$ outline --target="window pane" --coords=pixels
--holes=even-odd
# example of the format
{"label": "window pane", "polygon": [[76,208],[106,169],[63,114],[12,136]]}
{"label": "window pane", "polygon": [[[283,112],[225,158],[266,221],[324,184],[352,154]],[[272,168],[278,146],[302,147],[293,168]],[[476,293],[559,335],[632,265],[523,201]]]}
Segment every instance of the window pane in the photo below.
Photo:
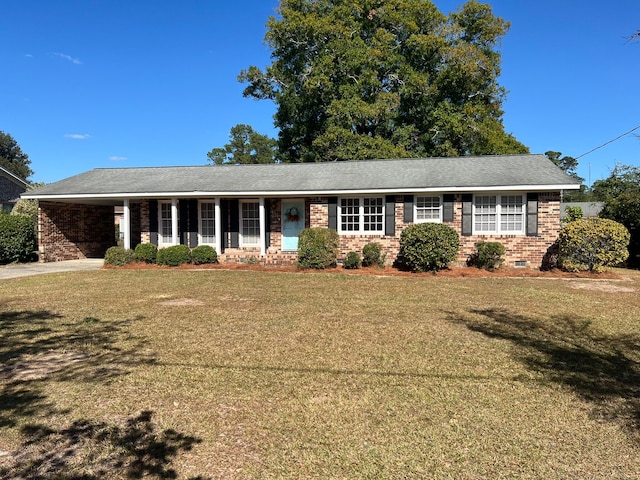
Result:
{"label": "window pane", "polygon": [[383,198],[363,198],[363,227],[364,231],[374,231],[376,232],[383,231]]}
{"label": "window pane", "polygon": [[523,207],[523,197],[520,195],[506,195],[501,197],[501,204],[500,227],[502,231],[522,231],[524,218]]}
{"label": "window pane", "polygon": [[212,202],[202,202],[200,205],[200,230],[202,243],[207,244],[215,244],[215,204]]}
{"label": "window pane", "polygon": [[341,230],[344,231],[359,231],[359,199],[355,198],[342,198],[340,204],[341,210],[340,214]]}
{"label": "window pane", "polygon": [[163,237],[168,241],[172,236],[172,228],[171,207],[171,203],[161,203],[160,205],[161,219],[160,232]]}
{"label": "window pane", "polygon": [[440,196],[424,196],[416,198],[416,220],[433,221],[440,221]]}
{"label": "window pane", "polygon": [[258,202],[246,202],[242,204],[241,216],[242,214],[242,233],[242,240],[244,244],[259,244],[260,240],[259,204]]}
{"label": "window pane", "polygon": [[496,196],[477,196],[475,199],[475,214],[474,218],[475,230],[481,232],[489,232],[496,231],[497,227],[497,213]]}

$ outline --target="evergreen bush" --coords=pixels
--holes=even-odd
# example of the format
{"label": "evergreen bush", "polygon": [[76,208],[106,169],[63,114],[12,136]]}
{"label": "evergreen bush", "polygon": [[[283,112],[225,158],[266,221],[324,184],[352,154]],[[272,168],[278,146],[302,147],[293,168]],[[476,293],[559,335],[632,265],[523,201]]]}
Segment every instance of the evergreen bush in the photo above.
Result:
{"label": "evergreen bush", "polygon": [[629,255],[627,248],[630,240],[630,234],[625,226],[612,220],[601,218],[588,218],[570,222],[560,230],[558,241],[559,245],[559,264],[561,268],[570,271],[581,271],[586,270],[596,272],[602,271],[605,267],[618,265],[625,261]]}
{"label": "evergreen bush", "polygon": [[299,268],[325,269],[336,266],[339,247],[339,237],[337,231],[332,229],[315,227],[302,230],[299,235],[298,254],[298,264]]}
{"label": "evergreen bush", "polygon": [[476,248],[476,252],[470,256],[468,263],[470,266],[474,266],[481,269],[494,270],[499,267],[504,261],[504,257],[506,250],[504,246],[499,242],[479,242],[475,244]]}
{"label": "evergreen bush", "polygon": [[104,263],[105,265],[118,266],[123,266],[134,261],[134,251],[129,249],[125,249],[121,246],[113,246],[108,249],[105,254]]}
{"label": "evergreen bush", "polygon": [[383,268],[385,264],[386,258],[386,254],[382,250],[382,245],[376,242],[372,242],[365,245],[363,248],[362,266],[366,267],[376,265],[381,268]]}
{"label": "evergreen bush", "polygon": [[356,252],[351,251],[347,254],[343,262],[343,267],[346,269],[358,269],[361,264],[361,260],[360,255]]}
{"label": "evergreen bush", "polygon": [[459,236],[453,228],[445,224],[433,223],[421,223],[411,225],[404,229],[400,238],[400,248],[397,260],[398,266],[415,272],[436,271],[446,268],[451,263],[456,260],[460,246]]}
{"label": "evergreen bush", "polygon": [[158,265],[177,266],[191,262],[191,251],[187,245],[173,245],[169,247],[158,249],[156,261]]}
{"label": "evergreen bush", "polygon": [[209,245],[201,245],[194,248],[191,252],[191,262],[196,265],[203,264],[210,264],[217,263],[217,254],[216,249]]}
{"label": "evergreen bush", "polygon": [[142,243],[135,246],[134,252],[134,260],[152,264],[156,262],[157,255],[158,249],[156,245],[149,243]]}
{"label": "evergreen bush", "polygon": [[28,262],[36,260],[37,239],[33,222],[29,216],[25,215],[11,215],[4,213],[0,213],[0,264],[5,264],[17,262]]}

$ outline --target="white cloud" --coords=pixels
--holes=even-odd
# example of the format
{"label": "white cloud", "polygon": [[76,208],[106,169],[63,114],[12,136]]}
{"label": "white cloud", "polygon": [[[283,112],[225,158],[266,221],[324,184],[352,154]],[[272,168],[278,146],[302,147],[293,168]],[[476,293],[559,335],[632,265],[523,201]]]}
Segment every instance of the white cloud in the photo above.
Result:
{"label": "white cloud", "polygon": [[128,160],[128,157],[120,156],[111,156],[110,155],[109,160],[115,162],[119,162]]}
{"label": "white cloud", "polygon": [[72,57],[69,55],[57,52],[53,54],[61,58],[69,61],[75,64],[82,64],[82,62],[77,58]]}
{"label": "white cloud", "polygon": [[88,134],[65,134],[64,137],[66,138],[82,140],[90,138],[90,135]]}

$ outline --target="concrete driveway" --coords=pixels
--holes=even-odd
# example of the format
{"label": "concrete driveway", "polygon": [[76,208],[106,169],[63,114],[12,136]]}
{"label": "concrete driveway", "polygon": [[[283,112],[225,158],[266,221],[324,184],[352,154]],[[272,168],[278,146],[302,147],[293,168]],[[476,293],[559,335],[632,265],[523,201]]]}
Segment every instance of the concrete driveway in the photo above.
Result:
{"label": "concrete driveway", "polygon": [[5,279],[34,275],[58,272],[93,270],[100,269],[104,263],[104,259],[84,259],[80,260],[73,260],[56,262],[42,263],[13,264],[0,266],[0,280]]}

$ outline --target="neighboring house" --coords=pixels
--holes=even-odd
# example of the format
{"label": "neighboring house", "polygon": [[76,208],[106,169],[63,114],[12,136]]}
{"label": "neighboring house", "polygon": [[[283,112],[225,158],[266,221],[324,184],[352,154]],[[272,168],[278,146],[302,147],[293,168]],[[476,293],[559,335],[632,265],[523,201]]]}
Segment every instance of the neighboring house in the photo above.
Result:
{"label": "neighboring house", "polygon": [[569,207],[580,207],[582,211],[583,218],[597,217],[600,213],[604,207],[604,202],[562,202],[561,205],[561,219],[564,219],[566,216],[566,209]]}
{"label": "neighboring house", "polygon": [[11,212],[14,205],[15,205],[21,194],[27,191],[28,183],[8,170],[0,166],[0,211],[7,213]]}
{"label": "neighboring house", "polygon": [[221,261],[245,261],[254,256],[269,264],[296,262],[298,233],[305,227],[329,227],[340,234],[340,258],[370,242],[382,244],[389,260],[394,260],[398,252],[401,232],[411,223],[438,222],[450,225],[459,233],[462,245],[458,263],[464,263],[479,241],[499,241],[507,248],[506,265],[539,268],[548,250],[556,240],[560,224],[560,190],[579,189],[579,183],[564,173],[543,155],[504,155],[498,156],[407,159],[296,164],[97,169],[44,186],[22,197],[40,200],[39,251],[42,262],[104,255],[107,248],[115,244],[113,223],[115,206],[123,206],[124,248],[132,248],[139,242],[150,242],[161,247],[178,244],[215,246]]}

